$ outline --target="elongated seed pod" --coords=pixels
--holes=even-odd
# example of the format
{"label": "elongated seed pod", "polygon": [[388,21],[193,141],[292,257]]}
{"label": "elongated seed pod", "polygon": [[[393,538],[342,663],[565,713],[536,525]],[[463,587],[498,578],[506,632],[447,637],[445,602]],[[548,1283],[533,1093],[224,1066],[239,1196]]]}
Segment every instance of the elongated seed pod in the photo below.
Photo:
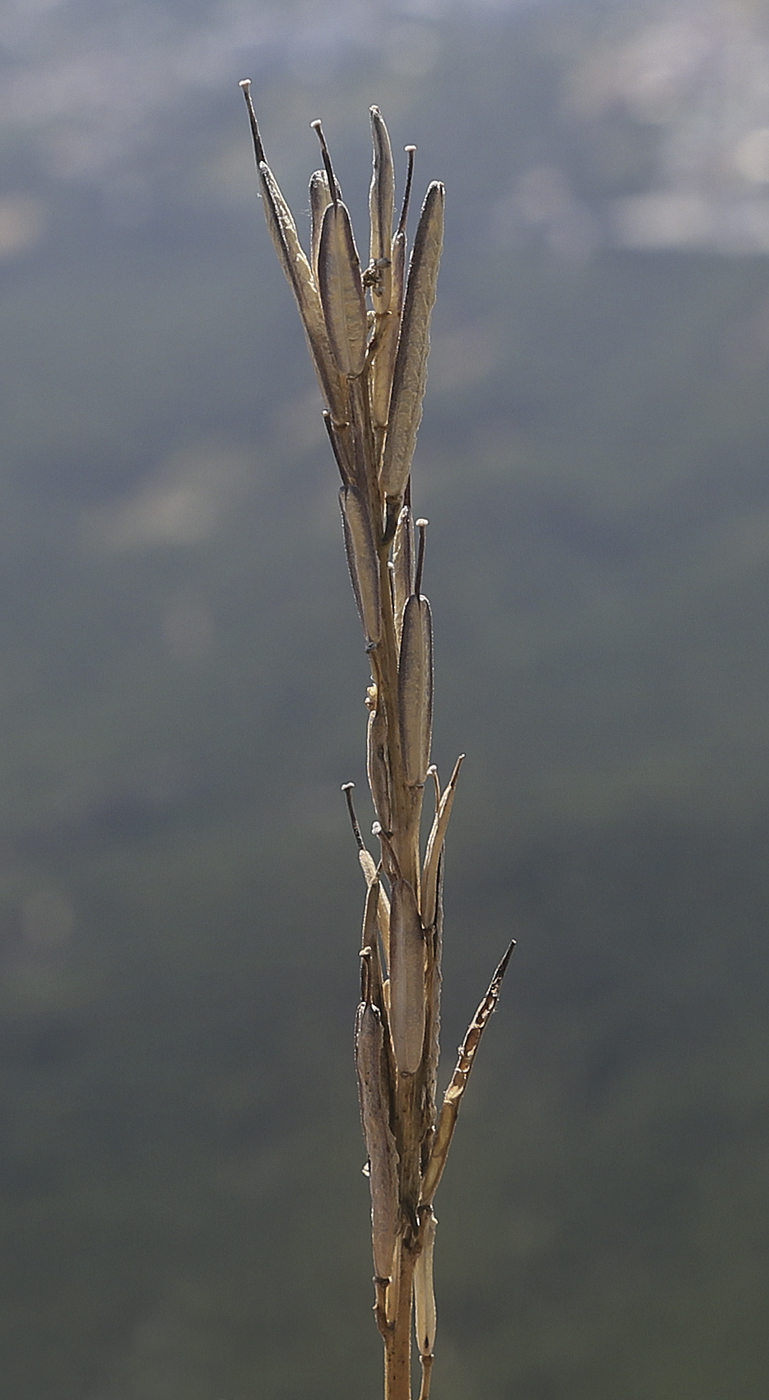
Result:
{"label": "elongated seed pod", "polygon": [[387,431],[382,462],[381,483],[386,496],[398,498],[403,494],[410,471],[422,410],[422,403],[426,382],[430,319],[435,298],[443,235],[444,187],[435,181],[428,189],[417,229],[407,282],[398,347],[394,370]]}
{"label": "elongated seed pod", "polygon": [[416,1339],[420,1354],[424,1356],[431,1356],[434,1350],[437,1322],[433,1280],[433,1269],[434,1249],[437,1221],[430,1209],[424,1224],[424,1244],[415,1266],[413,1289],[414,1294]]}
{"label": "elongated seed pod", "polygon": [[348,210],[342,201],[329,204],[323,215],[318,252],[318,284],[328,337],[338,371],[349,377],[361,375],[365,364],[368,330],[367,315],[359,260]]}
{"label": "elongated seed pod", "polygon": [[387,753],[387,723],[383,710],[379,706],[370,712],[367,734],[367,775],[379,822],[388,834],[392,828],[392,819],[390,789],[390,774]]}
{"label": "elongated seed pod", "polygon": [[396,1065],[401,1074],[415,1074],[421,1063],[425,1024],[424,936],[413,888],[410,883],[400,877],[392,881],[390,921],[390,1026]]}
{"label": "elongated seed pod", "polygon": [[295,297],[322,393],[334,421],[343,422],[346,418],[346,387],[340,379],[331,351],[318,289],[309,263],[301,245],[291,211],[266,160],[250,93],[250,84],[245,80],[241,85],[247,105],[266,222],[281,265]]}
{"label": "elongated seed pod", "polygon": [[451,813],[460,769],[465,756],[463,753],[458,759],[446,789],[440,800],[428,839],[425,856],[421,891],[422,921],[425,929],[431,929],[435,921],[438,873],[440,858]]}
{"label": "elongated seed pod", "polygon": [[392,1277],[398,1222],[398,1160],[394,1137],[389,1125],[389,1092],[384,1078],[383,1031],[381,1018],[377,1009],[369,1003],[361,1002],[356,1015],[355,1054],[362,1125],[368,1158],[371,1199],[372,1240],[375,1276],[381,1280]]}
{"label": "elongated seed pod", "polygon": [[370,219],[370,257],[375,278],[372,287],[372,301],[375,311],[381,314],[389,311],[392,281],[391,251],[394,210],[395,181],[392,151],[388,132],[378,107],[372,106],[370,110],[373,150],[373,169],[369,197]]}
{"label": "elongated seed pod", "polygon": [[414,550],[413,521],[410,507],[404,506],[400,512],[394,540],[393,553],[393,603],[397,637],[400,646],[403,615],[407,601],[414,589]]}
{"label": "elongated seed pod", "polygon": [[377,332],[377,343],[372,372],[372,419],[376,427],[385,427],[388,421],[394,369],[398,345],[405,265],[406,236],[404,232],[398,232],[392,241],[390,309],[387,314],[380,317]]}
{"label": "elongated seed pod", "polygon": [[310,217],[311,233],[311,265],[316,283],[318,276],[318,253],[323,216],[328,205],[332,203],[332,198],[330,190],[328,176],[325,170],[316,170],[311,176],[309,186]]}
{"label": "elongated seed pod", "polygon": [[342,513],[346,554],[353,589],[369,647],[373,647],[379,643],[381,623],[379,571],[378,559],[363,497],[355,486],[341,488],[339,497]]}
{"label": "elongated seed pod", "polygon": [[433,700],[433,637],[430,603],[422,594],[412,594],[406,604],[403,615],[398,676],[398,687],[401,740],[406,781],[411,786],[420,786],[424,783],[430,759]]}

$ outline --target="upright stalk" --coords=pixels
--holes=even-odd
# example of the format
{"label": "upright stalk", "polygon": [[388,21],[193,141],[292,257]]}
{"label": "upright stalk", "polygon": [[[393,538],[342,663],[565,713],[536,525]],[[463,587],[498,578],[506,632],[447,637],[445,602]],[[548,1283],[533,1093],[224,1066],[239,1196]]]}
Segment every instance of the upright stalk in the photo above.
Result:
{"label": "upright stalk", "polygon": [[[366,887],[361,948],[361,1000],[356,1013],[355,1058],[370,1185],[376,1319],[384,1343],[384,1400],[412,1400],[411,1357],[412,1320],[422,1371],[420,1400],[429,1400],[436,1323],[432,1268],[436,1221],[432,1208],[477,1045],[497,1002],[512,942],[472,1020],[440,1109],[436,1100],[439,1054],[444,844],[463,755],[443,790],[431,758],[433,695],[432,614],[422,589],[427,521],[412,519],[411,468],[425,391],[430,323],[443,240],[444,186],[434,181],[425,195],[406,275],[406,231],[415,147],[407,147],[408,165],[401,215],[395,224],[395,176],[389,134],[377,107],[370,109],[373,146],[368,264],[362,269],[350,220],[319,121],[314,123],[324,164],[310,180],[310,256],[303,250],[293,217],[267,164],[247,81],[243,81],[266,219],[281,263],[295,296],[325,404],[324,420],[341,479],[340,504],[349,572],[364,632],[369,664],[367,766],[378,852],[375,858],[363,841],[352,804],[352,784],[344,785]],[[426,784],[434,791],[435,812],[424,853],[419,839]]]}

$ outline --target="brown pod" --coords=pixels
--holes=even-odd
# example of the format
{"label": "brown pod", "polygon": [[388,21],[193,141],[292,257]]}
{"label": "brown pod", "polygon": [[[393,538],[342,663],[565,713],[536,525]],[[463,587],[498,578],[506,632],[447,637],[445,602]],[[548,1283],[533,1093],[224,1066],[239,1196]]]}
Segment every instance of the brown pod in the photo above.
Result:
{"label": "brown pod", "polygon": [[369,647],[377,645],[380,638],[381,621],[379,564],[364,500],[359,490],[353,486],[341,488],[339,496],[343,522],[346,555],[353,589]]}
{"label": "brown pod", "polygon": [[394,372],[381,474],[381,484],[386,496],[398,499],[403,495],[410,472],[417,434],[422,414],[422,403],[426,385],[430,319],[435,298],[443,235],[444,188],[435,181],[429,187],[421,213],[410,263]]}
{"label": "brown pod", "polygon": [[316,283],[318,275],[318,254],[323,216],[326,209],[332,201],[328,177],[326,170],[316,170],[311,176],[309,186],[310,219],[311,235],[311,264]]}
{"label": "brown pod", "polygon": [[392,279],[391,250],[394,209],[395,179],[392,152],[388,131],[378,107],[372,106],[370,110],[373,148],[373,169],[369,197],[370,219],[370,257],[374,278],[371,289],[373,306],[376,312],[382,314],[390,309]]}
{"label": "brown pod", "polygon": [[373,359],[371,400],[372,404],[372,418],[375,426],[382,428],[387,424],[389,412],[393,377],[400,327],[400,310],[402,302],[406,243],[405,233],[397,232],[392,243],[390,311],[380,317],[377,333],[376,352]]}
{"label": "brown pod", "polygon": [[390,919],[390,1026],[395,1060],[399,1072],[404,1075],[416,1073],[421,1063],[425,1026],[425,996],[424,935],[412,885],[402,878],[395,878],[392,883]]}
{"label": "brown pod", "polygon": [[368,335],[368,322],[359,261],[348,210],[342,202],[338,200],[328,205],[323,215],[318,252],[318,284],[328,337],[337,368],[344,375],[349,377],[361,375],[365,364]]}
{"label": "brown pod", "polygon": [[400,646],[403,615],[406,603],[414,590],[414,542],[413,521],[410,507],[404,506],[400,513],[394,539],[393,552],[393,604],[398,642]]}
{"label": "brown pod", "polygon": [[433,639],[430,603],[422,594],[412,594],[406,604],[403,615],[398,676],[398,685],[401,741],[406,782],[411,786],[420,786],[424,784],[430,760],[433,699]]}
{"label": "brown pod", "polygon": [[424,1224],[424,1241],[422,1250],[416,1262],[413,1285],[416,1339],[421,1357],[433,1355],[437,1324],[437,1319],[433,1279],[433,1259],[437,1220],[430,1209]]}
{"label": "brown pod", "polygon": [[379,1011],[370,1003],[362,1002],[356,1011],[355,1054],[362,1125],[368,1158],[371,1199],[372,1241],[375,1275],[380,1279],[392,1278],[398,1223],[398,1158],[394,1138],[389,1125],[389,1096],[383,1073],[383,1029]]}

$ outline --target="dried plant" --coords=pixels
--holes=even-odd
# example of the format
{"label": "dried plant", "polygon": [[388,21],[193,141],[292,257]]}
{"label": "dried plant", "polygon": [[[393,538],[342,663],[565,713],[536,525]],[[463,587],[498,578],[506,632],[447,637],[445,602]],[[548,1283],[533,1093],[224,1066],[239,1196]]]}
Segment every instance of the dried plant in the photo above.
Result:
{"label": "dried plant", "polygon": [[[364,632],[372,679],[368,689],[367,774],[377,820],[371,829],[380,846],[378,859],[366,848],[354,813],[351,783],[344,788],[367,889],[361,942],[362,994],[355,1021],[355,1058],[370,1185],[376,1320],[385,1346],[385,1400],[411,1400],[411,1316],[422,1367],[420,1400],[429,1396],[436,1323],[432,1273],[436,1222],[433,1203],[480,1038],[496,1004],[513,945],[508,948],[471,1023],[440,1109],[437,1104],[443,908],[442,891],[444,844],[463,755],[443,790],[431,759],[433,675],[431,608],[422,590],[427,521],[412,518],[410,476],[425,387],[430,324],[443,238],[444,188],[436,181],[427,189],[406,274],[406,229],[415,147],[406,147],[408,165],[400,218],[395,226],[395,178],[390,138],[378,108],[370,108],[373,145],[368,266],[362,269],[350,221],[319,121],[314,122],[324,166],[310,177],[310,256],[303,251],[292,215],[265,157],[247,80],[243,82],[263,203],[270,234],[297,303],[325,404],[324,420],[342,482],[339,494],[348,567]],[[435,813],[423,856],[419,839],[425,784],[435,789]]]}

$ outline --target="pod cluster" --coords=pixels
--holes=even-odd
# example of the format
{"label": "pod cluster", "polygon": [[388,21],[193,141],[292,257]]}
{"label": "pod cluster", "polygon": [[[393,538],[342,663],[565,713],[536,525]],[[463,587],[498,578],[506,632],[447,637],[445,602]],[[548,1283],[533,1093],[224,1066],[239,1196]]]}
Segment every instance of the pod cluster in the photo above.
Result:
{"label": "pod cluster", "polygon": [[[498,984],[471,1025],[472,1044],[451,1084],[451,1107],[436,1105],[441,973],[443,853],[462,757],[443,791],[431,759],[433,700],[433,625],[430,605],[422,590],[427,521],[412,518],[411,471],[426,384],[431,322],[443,239],[444,189],[438,181],[429,184],[407,259],[407,223],[415,147],[408,147],[404,193],[396,222],[396,177],[389,134],[377,106],[370,109],[373,155],[368,262],[362,265],[349,214],[320,123],[314,122],[323,164],[310,178],[309,251],[305,252],[293,216],[267,163],[247,81],[242,83],[250,120],[261,195],[268,228],[297,305],[324,403],[323,418],[341,480],[339,497],[347,562],[372,673],[368,690],[367,775],[376,818],[377,858],[365,846],[352,805],[351,784],[344,785],[366,886],[361,952],[362,986],[355,1027],[355,1059],[370,1190],[377,1319],[391,1360],[401,1346],[403,1286],[408,1288],[423,1372],[422,1400],[427,1400],[436,1322],[432,1275],[435,1222],[432,1204],[477,1041],[497,998]],[[420,834],[424,793],[435,789],[435,814],[423,853]]]}

